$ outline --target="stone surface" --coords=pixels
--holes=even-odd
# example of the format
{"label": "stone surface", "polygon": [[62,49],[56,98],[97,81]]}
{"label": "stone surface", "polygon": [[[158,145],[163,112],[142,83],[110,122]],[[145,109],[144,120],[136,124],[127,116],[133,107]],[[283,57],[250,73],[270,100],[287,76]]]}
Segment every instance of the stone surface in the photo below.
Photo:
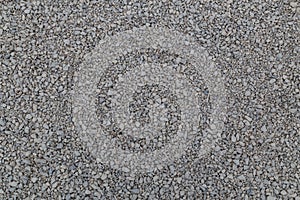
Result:
{"label": "stone surface", "polygon": [[[186,1],[131,1],[1,1],[0,8],[0,199],[295,199],[300,200],[299,175],[300,106],[299,29],[299,3],[295,1],[200,1],[196,0]],[[131,174],[129,168],[120,168],[118,161],[107,163],[101,161],[92,150],[92,138],[82,138],[73,121],[75,108],[73,108],[72,101],[79,70],[85,60],[91,56],[101,42],[127,31],[136,33],[142,27],[157,28],[162,27],[172,33],[178,32],[195,40],[191,43],[196,43],[207,52],[206,58],[215,64],[216,71],[220,72],[226,93],[225,101],[227,106],[223,129],[217,138],[208,138],[212,135],[205,126],[200,136],[190,142],[190,147],[179,158],[165,164],[159,163],[152,172]],[[112,103],[118,105],[117,100],[135,102],[141,109],[133,109],[132,120],[141,110],[146,112],[150,104],[152,109],[141,118],[157,125],[151,127],[156,131],[165,126],[164,121],[176,118],[168,118],[167,112],[175,109],[158,107],[163,101],[172,106],[170,96],[166,99],[153,95],[146,101],[144,94],[152,90],[145,90],[140,93],[126,89],[126,82],[131,83],[139,82],[133,74],[128,73],[125,77],[118,77],[118,83],[114,83],[117,90],[108,91],[117,98],[111,98]],[[105,67],[122,69],[122,61],[139,65],[134,69],[141,81],[157,82],[157,71],[146,71],[145,64],[155,65],[155,61],[164,59],[161,57],[149,56],[131,59],[138,52],[133,49],[118,48],[109,53],[115,54],[121,49],[126,59],[109,60],[112,64]],[[127,116],[118,116],[117,107],[113,107],[114,117],[120,123],[118,127],[126,130],[143,127],[143,120],[137,120],[129,125],[125,120]],[[185,56],[196,53],[192,49],[174,59],[172,64],[185,67],[190,59]],[[178,97],[190,97],[187,89],[181,90],[175,87],[175,92],[170,86],[169,90]],[[202,72],[197,75],[190,70],[188,79],[194,80],[202,76],[203,87],[209,85]],[[213,148],[204,154],[200,151],[208,141],[216,141]],[[210,102],[216,102],[212,94],[220,92],[208,89],[201,92],[210,97]],[[156,144],[162,149],[170,142],[161,138]],[[158,49],[162,47],[149,42],[152,49]],[[169,81],[177,84],[180,75]],[[126,99],[136,93],[136,99]],[[201,119],[203,123],[209,121],[209,117]],[[141,147],[136,143],[129,143],[136,145],[132,149]],[[152,137],[156,132],[145,133]],[[214,124],[210,124],[210,129],[215,130]],[[143,102],[149,103],[148,107],[143,106]],[[162,83],[168,82],[161,76]],[[187,47],[190,41],[183,42]],[[120,90],[123,94],[113,93]],[[188,83],[182,88],[189,88]],[[106,100],[98,98],[99,102]],[[202,113],[209,113],[209,109]]]}

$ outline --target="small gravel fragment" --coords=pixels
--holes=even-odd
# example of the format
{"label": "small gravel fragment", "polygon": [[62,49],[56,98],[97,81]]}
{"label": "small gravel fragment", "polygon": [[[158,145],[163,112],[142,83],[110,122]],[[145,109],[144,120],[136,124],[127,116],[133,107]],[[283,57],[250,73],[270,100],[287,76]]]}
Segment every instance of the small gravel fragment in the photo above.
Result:
{"label": "small gravel fragment", "polygon": [[34,183],[39,179],[35,177],[34,177],[30,179],[32,180],[31,181]]}
{"label": "small gravel fragment", "polygon": [[18,184],[18,182],[10,182],[9,185],[13,187],[16,187]]}
{"label": "small gravel fragment", "polygon": [[268,131],[267,130],[266,126],[265,125],[261,127],[261,131],[264,132]]}

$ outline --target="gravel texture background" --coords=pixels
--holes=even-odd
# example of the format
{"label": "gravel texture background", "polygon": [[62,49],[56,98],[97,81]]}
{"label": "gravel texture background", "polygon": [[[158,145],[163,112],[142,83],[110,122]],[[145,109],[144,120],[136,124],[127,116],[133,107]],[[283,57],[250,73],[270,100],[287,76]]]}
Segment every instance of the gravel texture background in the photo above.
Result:
{"label": "gravel texture background", "polygon": [[[178,1],[100,1],[77,1],[32,1],[32,3],[21,2],[1,1],[0,14],[0,42],[1,46],[0,65],[0,199],[206,199],[300,199],[300,106],[299,23],[300,3],[296,1],[257,0],[251,1]],[[150,173],[145,173],[129,176],[126,172],[113,169],[96,161],[82,142],[72,121],[71,93],[74,83],[73,76],[86,55],[106,36],[143,26],[162,26],[194,37],[201,46],[205,48],[224,76],[227,93],[227,117],[222,135],[215,148],[196,162],[190,162],[188,158],[183,157],[172,165]]]}

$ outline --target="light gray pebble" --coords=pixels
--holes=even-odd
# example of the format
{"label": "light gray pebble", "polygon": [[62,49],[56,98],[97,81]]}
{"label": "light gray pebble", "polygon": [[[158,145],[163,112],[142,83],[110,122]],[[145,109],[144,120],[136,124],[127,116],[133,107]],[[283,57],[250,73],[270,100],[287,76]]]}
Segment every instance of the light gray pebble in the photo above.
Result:
{"label": "light gray pebble", "polygon": [[290,2],[290,6],[294,8],[298,6],[298,2]]}
{"label": "light gray pebble", "polygon": [[34,184],[38,179],[39,178],[33,177],[32,176],[31,180]]}
{"label": "light gray pebble", "polygon": [[86,190],[85,193],[87,195],[91,194],[91,191],[90,190]]}
{"label": "light gray pebble", "polygon": [[6,124],[7,123],[3,120],[5,119],[0,119],[0,126],[5,126]]}
{"label": "light gray pebble", "polygon": [[264,124],[261,128],[262,133],[263,132],[267,132],[267,129],[265,125]]}
{"label": "light gray pebble", "polygon": [[245,93],[246,96],[250,96],[251,94],[251,93],[248,89]]}
{"label": "light gray pebble", "polygon": [[108,177],[107,176],[104,172],[101,176],[101,179],[104,180]]}
{"label": "light gray pebble", "polygon": [[139,193],[139,189],[137,188],[135,188],[130,191],[133,193],[138,194]]}
{"label": "light gray pebble", "polygon": [[25,118],[30,120],[31,118],[32,120],[32,115],[30,114],[26,114]]}
{"label": "light gray pebble", "polygon": [[30,129],[27,125],[24,129],[25,134],[26,133],[29,133]]}
{"label": "light gray pebble", "polygon": [[231,141],[234,142],[236,142],[237,141],[235,136],[233,134],[231,137]]}
{"label": "light gray pebble", "polygon": [[16,47],[16,49],[15,50],[19,52],[23,50],[23,48],[21,47]]}
{"label": "light gray pebble", "polygon": [[126,173],[130,172],[130,169],[126,167],[123,167],[122,170],[123,171]]}
{"label": "light gray pebble", "polygon": [[26,14],[29,14],[30,13],[30,9],[28,9],[24,10],[25,15]]}
{"label": "light gray pebble", "polygon": [[64,144],[60,143],[56,145],[58,146],[55,148],[59,149],[63,148],[63,145]]}
{"label": "light gray pebble", "polygon": [[20,183],[13,181],[15,182],[10,182],[9,185],[13,187],[15,187]]}

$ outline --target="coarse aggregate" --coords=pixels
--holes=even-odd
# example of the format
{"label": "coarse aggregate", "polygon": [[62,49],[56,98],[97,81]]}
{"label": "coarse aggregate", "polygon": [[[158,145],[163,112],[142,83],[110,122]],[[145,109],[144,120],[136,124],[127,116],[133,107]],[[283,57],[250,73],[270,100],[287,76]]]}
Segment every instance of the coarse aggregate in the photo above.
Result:
{"label": "coarse aggregate", "polygon": [[[131,0],[95,1],[74,0],[70,1],[0,1],[0,199],[251,199],[300,199],[300,66],[299,23],[300,3],[295,0],[252,0],[229,1],[189,0],[135,1]],[[183,155],[172,162],[148,172],[132,173],[126,168],[118,169],[99,161],[84,142],[74,122],[73,93],[76,83],[75,76],[87,56],[106,38],[143,27],[164,27],[174,32],[179,32],[195,39],[198,44],[206,50],[222,75],[226,94],[226,117],[221,135],[211,150],[199,157],[196,150],[201,150],[201,143],[197,143]],[[147,93],[158,88],[168,91],[165,87],[152,85]],[[142,91],[136,90],[136,97],[146,98]],[[148,112],[138,120],[151,118]],[[137,101],[141,109],[148,110]],[[212,91],[202,90],[205,94]]]}

